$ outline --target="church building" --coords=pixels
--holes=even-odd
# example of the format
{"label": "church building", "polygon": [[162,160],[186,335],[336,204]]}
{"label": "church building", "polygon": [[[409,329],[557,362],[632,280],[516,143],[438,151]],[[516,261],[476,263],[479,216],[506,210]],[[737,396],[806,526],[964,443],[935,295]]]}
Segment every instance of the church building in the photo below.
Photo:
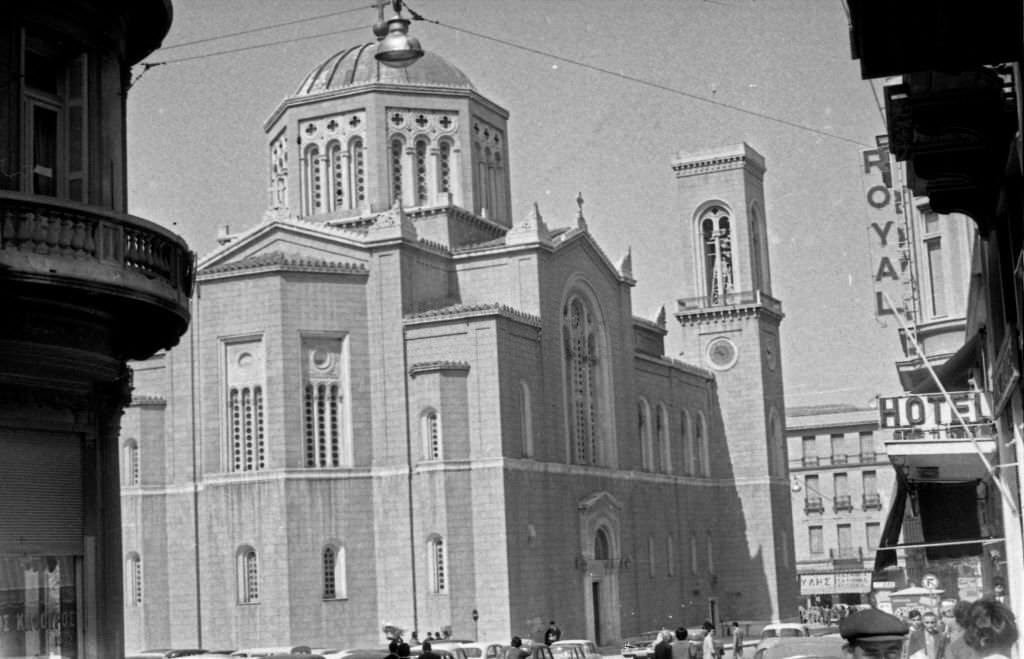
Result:
{"label": "church building", "polygon": [[630,306],[634,281],[629,251],[597,244],[581,211],[569,226],[550,226],[540,209],[510,199],[508,111],[483,95],[459,69],[430,51],[408,68],[391,68],[374,60],[375,43],[342,50],[316,66],[266,120],[269,207],[261,222],[222,241],[198,263],[192,325],[178,347],[134,364],[134,394],[121,433],[126,648],[179,646],[236,647],[296,644],[325,647],[380,647],[386,626],[419,633],[450,631],[453,637],[507,640],[512,633],[538,640],[553,617],[568,638],[589,638],[605,646],[645,630],[699,624],[706,618],[760,622],[794,617],[798,601],[785,453],[784,403],[779,348],[780,303],[771,296],[761,155],[746,144],[676,157],[678,243],[690,277],[678,283],[676,318],[685,334],[687,363],[665,355],[666,317],[638,318]]}

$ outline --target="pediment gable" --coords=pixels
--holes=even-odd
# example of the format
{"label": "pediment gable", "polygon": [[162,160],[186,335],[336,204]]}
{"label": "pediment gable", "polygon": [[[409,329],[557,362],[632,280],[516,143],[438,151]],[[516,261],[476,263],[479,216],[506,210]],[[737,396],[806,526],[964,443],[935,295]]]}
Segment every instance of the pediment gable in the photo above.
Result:
{"label": "pediment gable", "polygon": [[265,222],[243,233],[200,259],[198,271],[200,275],[210,273],[244,269],[248,266],[262,267],[270,265],[285,266],[329,266],[348,267],[365,270],[369,258],[362,242],[365,231],[342,229],[292,219]]}
{"label": "pediment gable", "polygon": [[628,250],[620,261],[622,267],[617,267],[609,258],[590,233],[585,228],[572,228],[562,233],[555,239],[552,252],[556,255],[570,251],[577,248],[587,254],[592,261],[605,269],[612,278],[632,286],[636,283],[632,276],[631,256]]}

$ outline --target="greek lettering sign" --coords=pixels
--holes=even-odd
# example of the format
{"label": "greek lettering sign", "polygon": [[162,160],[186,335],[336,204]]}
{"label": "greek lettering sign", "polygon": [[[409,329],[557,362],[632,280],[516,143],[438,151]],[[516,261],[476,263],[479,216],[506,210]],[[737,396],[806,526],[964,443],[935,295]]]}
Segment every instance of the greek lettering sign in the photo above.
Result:
{"label": "greek lettering sign", "polygon": [[949,392],[949,402],[943,394],[914,395],[891,397],[879,397],[878,402],[880,424],[883,429],[936,429],[959,423],[957,412],[966,424],[976,424],[988,422],[990,415],[986,398],[976,391]]}
{"label": "greek lettering sign", "polygon": [[[905,313],[902,303],[904,296],[905,277],[909,263],[902,255],[907,240],[902,212],[902,202],[899,190],[893,190],[890,156],[887,145],[880,144],[878,148],[862,150],[862,172],[866,193],[869,240],[873,266],[873,278],[875,294],[875,314],[881,316]],[[890,307],[886,296],[897,306],[896,310]]]}
{"label": "greek lettering sign", "polygon": [[816,595],[850,593],[867,593],[871,591],[871,574],[868,570],[861,572],[835,572],[800,575],[800,589],[801,595]]}

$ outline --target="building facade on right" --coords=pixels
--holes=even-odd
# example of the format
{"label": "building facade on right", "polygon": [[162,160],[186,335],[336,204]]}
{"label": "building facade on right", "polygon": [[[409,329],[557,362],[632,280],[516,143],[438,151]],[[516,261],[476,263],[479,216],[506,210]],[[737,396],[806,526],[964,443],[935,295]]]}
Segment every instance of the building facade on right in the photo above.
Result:
{"label": "building facade on right", "polygon": [[[909,397],[881,410],[883,426],[890,419],[903,435],[889,444],[890,457],[898,444],[902,449],[896,472],[905,504],[921,516],[920,542],[899,541],[899,500],[895,502],[880,541],[883,548],[923,549],[928,562],[942,554],[965,553],[978,559],[981,583],[978,595],[1000,598],[1020,616],[1024,611],[1024,551],[1022,547],[1019,455],[1022,451],[1021,328],[1024,323],[1022,160],[1021,54],[1024,7],[1020,2],[1000,3],[979,11],[958,3],[932,3],[926,12],[911,3],[885,7],[867,0],[850,0],[851,46],[865,79],[900,76],[885,88],[888,142],[895,159],[906,164],[908,186],[915,195],[926,196],[934,213],[962,213],[972,220],[976,229],[966,301],[966,322],[962,346],[941,365],[922,378],[911,393],[924,397],[916,403]],[[954,416],[935,422],[929,430],[904,432],[908,416],[916,420],[927,414]],[[947,394],[961,384],[973,384],[979,395],[958,400]],[[882,551],[875,568],[884,567],[893,553]],[[935,472],[948,476],[923,483]],[[902,27],[913,21],[914,31]]]}

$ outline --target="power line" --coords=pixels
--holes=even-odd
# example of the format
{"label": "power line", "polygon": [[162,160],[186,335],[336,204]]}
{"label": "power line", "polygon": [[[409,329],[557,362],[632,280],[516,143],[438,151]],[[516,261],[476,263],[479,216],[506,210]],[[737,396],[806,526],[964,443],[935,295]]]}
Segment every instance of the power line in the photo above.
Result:
{"label": "power line", "polygon": [[376,8],[376,4],[363,5],[345,10],[279,23],[259,27],[226,34],[218,35],[186,42],[179,43],[166,46],[162,46],[157,51],[164,51],[218,40],[279,28],[346,14],[370,8]]}
{"label": "power line", "polygon": [[720,101],[665,85],[551,53],[496,37],[491,36],[431,19],[421,18],[423,20],[451,30],[494,42],[541,56],[546,57],[642,85],[654,88],[691,99],[728,109],[755,117],[851,144],[867,149],[872,146],[850,138],[802,124]]}
{"label": "power line", "polygon": [[343,34],[351,32],[369,30],[371,26],[366,25],[328,32],[258,44],[197,55],[171,59],[158,62],[144,62],[140,64],[147,70],[153,67],[182,62],[246,51],[278,45]]}
{"label": "power line", "polygon": [[[785,119],[720,101],[697,94],[558,55],[545,51],[424,17],[406,6],[415,20],[432,23],[451,30],[559,61],[642,85],[783,125],[869,149],[872,146],[847,137]],[[157,66],[201,59],[329,36],[368,29],[371,26],[364,26],[275,41],[156,62],[143,62],[144,71],[134,80],[133,84],[149,69]],[[208,38],[166,47],[161,50],[184,46],[297,23],[364,9],[364,6],[329,14]]]}

